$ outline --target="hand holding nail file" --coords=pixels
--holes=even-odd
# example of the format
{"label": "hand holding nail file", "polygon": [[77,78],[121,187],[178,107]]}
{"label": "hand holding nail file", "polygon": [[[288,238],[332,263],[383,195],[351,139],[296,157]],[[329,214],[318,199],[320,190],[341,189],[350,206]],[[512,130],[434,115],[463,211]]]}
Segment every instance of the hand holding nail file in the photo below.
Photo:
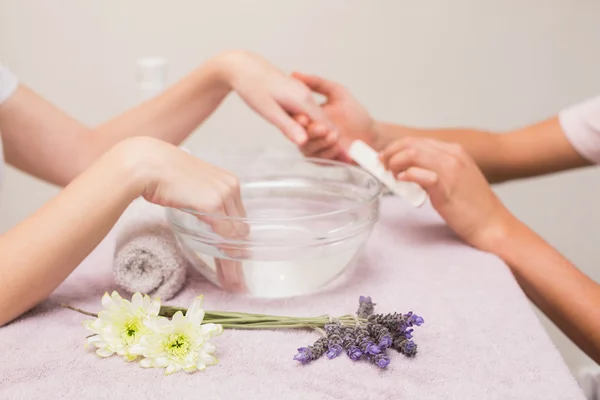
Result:
{"label": "hand holding nail file", "polygon": [[396,180],[392,173],[384,168],[379,159],[377,152],[361,140],[355,140],[351,145],[348,153],[353,160],[363,168],[372,174],[378,179],[394,193],[410,202],[413,206],[418,207],[422,206],[428,198],[427,192],[418,184],[411,182],[405,182]]}

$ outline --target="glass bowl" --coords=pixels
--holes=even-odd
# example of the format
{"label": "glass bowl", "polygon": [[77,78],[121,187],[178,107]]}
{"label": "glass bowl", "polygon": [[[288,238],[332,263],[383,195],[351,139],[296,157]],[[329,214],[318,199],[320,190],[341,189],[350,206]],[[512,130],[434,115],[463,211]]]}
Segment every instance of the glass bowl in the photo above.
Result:
{"label": "glass bowl", "polygon": [[[166,214],[181,249],[194,268],[216,285],[228,291],[266,298],[280,298],[309,294],[328,284],[349,267],[357,254],[366,243],[379,216],[379,201],[382,188],[378,180],[362,169],[340,162],[309,158],[261,157],[236,157],[232,160],[221,160],[218,165],[239,176],[242,199],[247,214],[245,218],[225,216],[221,214],[202,214],[187,210],[167,208]],[[206,223],[207,217],[214,223],[244,224],[250,233],[243,237],[222,237]]]}

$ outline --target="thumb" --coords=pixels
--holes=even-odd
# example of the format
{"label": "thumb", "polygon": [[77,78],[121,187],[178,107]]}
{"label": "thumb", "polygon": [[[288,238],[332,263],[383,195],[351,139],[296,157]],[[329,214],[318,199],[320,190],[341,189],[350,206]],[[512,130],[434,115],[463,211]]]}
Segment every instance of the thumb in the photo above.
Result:
{"label": "thumb", "polygon": [[334,98],[339,95],[340,89],[340,85],[332,81],[327,80],[319,76],[315,75],[310,75],[304,74],[297,72],[292,72],[292,77],[302,82],[312,90],[329,98]]}
{"label": "thumb", "polygon": [[419,185],[429,192],[435,187],[438,182],[438,175],[433,171],[417,167],[411,167],[397,175],[397,179],[403,181],[411,182],[415,183]]}

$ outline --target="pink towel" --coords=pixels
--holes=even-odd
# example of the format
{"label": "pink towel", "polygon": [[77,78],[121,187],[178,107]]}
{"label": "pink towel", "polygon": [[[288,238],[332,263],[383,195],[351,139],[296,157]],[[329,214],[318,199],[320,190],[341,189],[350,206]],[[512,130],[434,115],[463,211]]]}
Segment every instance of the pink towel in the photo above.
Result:
{"label": "pink towel", "polygon": [[437,214],[427,207],[413,210],[396,198],[384,198],[382,206],[382,216],[356,269],[322,292],[306,297],[277,301],[250,299],[222,292],[193,274],[184,290],[168,304],[187,305],[196,294],[205,294],[205,308],[303,316],[344,314],[356,310],[359,295],[372,295],[378,311],[413,311],[424,317],[425,323],[413,332],[420,351],[413,360],[391,352],[391,363],[385,371],[367,364],[351,362],[345,355],[331,360],[324,358],[303,367],[292,360],[297,348],[311,343],[318,337],[311,331],[227,331],[215,340],[220,363],[201,373],[164,376],[161,370],[148,370],[117,358],[101,359],[83,346],[86,332],[81,324],[87,317],[57,306],[62,301],[93,311],[99,310],[102,293],[115,289],[111,268],[111,243],[105,243],[43,304],[29,314],[0,330],[0,399],[190,399],[344,399],[564,399],[575,400],[585,398],[506,266],[495,257],[463,245],[443,225]]}

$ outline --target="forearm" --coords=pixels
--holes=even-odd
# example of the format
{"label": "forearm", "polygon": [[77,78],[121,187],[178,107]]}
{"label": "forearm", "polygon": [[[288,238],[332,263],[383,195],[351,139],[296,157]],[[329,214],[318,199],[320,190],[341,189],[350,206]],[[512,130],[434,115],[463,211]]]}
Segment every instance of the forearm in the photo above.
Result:
{"label": "forearm", "polygon": [[379,147],[385,147],[387,144],[403,137],[422,137],[460,144],[469,154],[475,161],[488,179],[498,174],[502,168],[502,160],[498,151],[498,147],[501,143],[501,139],[500,135],[494,133],[472,129],[427,129],[396,125],[382,122],[376,123],[377,136],[380,140]]}
{"label": "forearm", "polygon": [[600,285],[589,278],[580,271],[551,246],[522,223],[515,221],[509,231],[494,241],[493,251],[507,263],[527,296],[579,347],[597,362],[600,362]]}
{"label": "forearm", "polygon": [[0,106],[0,127],[7,161],[18,169],[56,185],[65,186],[92,164],[99,156],[123,139],[139,136],[152,137],[178,145],[200,125],[218,106],[229,92],[230,88],[226,81],[227,53],[209,61],[179,82],[156,97],[93,129],[82,124],[24,85],[20,86],[14,95]]}
{"label": "forearm", "polygon": [[12,229],[0,236],[0,325],[7,323],[32,307],[47,297],[102,240],[131,201],[141,193],[141,178],[128,163],[118,147],[108,152],[41,209]]}
{"label": "forearm", "polygon": [[[174,85],[155,97],[97,127],[93,136],[94,145],[89,146],[100,152],[123,139],[135,136],[150,136],[177,145],[184,141],[187,137],[211,115],[228,94],[231,89],[225,78],[226,55],[221,55],[210,60]],[[94,158],[97,154],[92,154],[90,159]]]}
{"label": "forearm", "polygon": [[557,118],[555,117],[542,122],[503,134],[473,129],[422,129],[389,124],[380,122],[376,123],[376,131],[379,138],[378,146],[382,147],[394,140],[407,136],[420,137],[426,137],[442,141],[460,144],[475,161],[486,177],[489,182],[494,183],[516,179],[532,177],[590,165],[592,164],[579,154],[569,143]]}

